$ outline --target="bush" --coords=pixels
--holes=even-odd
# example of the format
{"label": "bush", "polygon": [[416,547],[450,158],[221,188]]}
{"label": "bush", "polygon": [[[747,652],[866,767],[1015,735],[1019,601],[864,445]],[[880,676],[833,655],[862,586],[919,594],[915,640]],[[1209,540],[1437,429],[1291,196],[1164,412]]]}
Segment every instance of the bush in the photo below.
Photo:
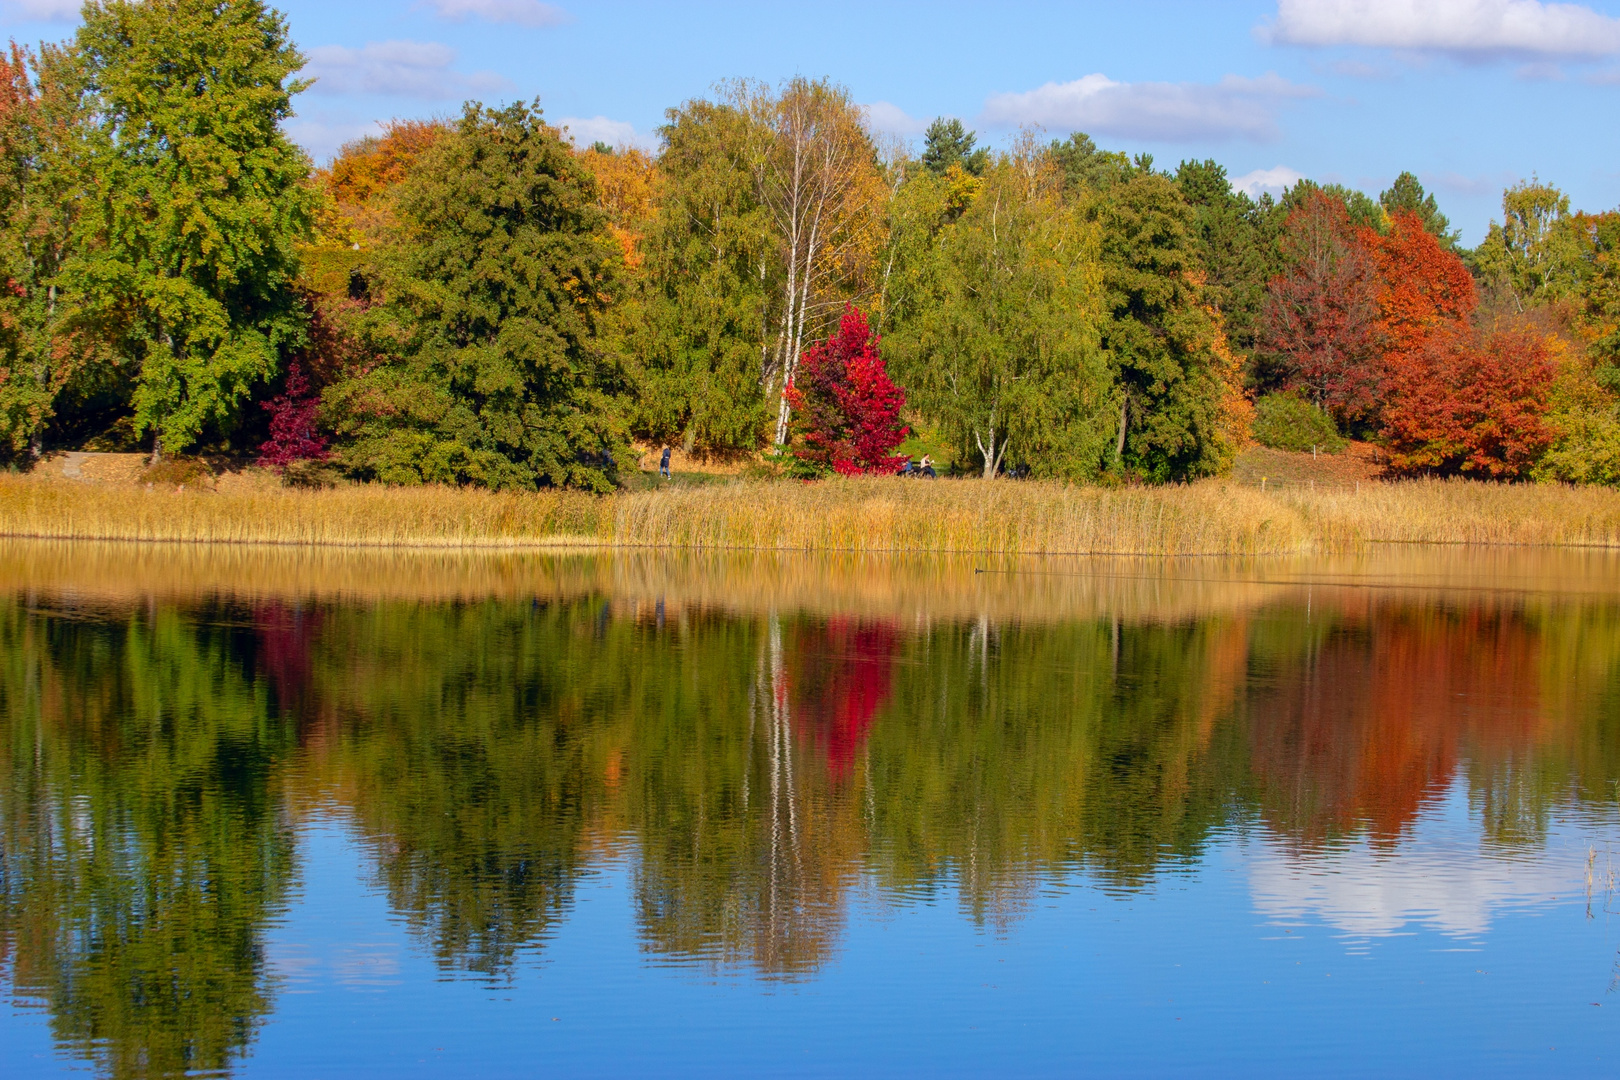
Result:
{"label": "bush", "polygon": [[1256,403],[1253,431],[1255,439],[1263,445],[1276,449],[1299,452],[1310,451],[1314,448],[1327,453],[1340,453],[1347,443],[1339,434],[1332,418],[1323,410],[1292,393],[1278,393],[1262,396]]}
{"label": "bush", "polygon": [[159,483],[177,486],[199,486],[213,480],[214,472],[207,462],[199,458],[171,456],[163,459],[157,464],[148,466],[140,475],[140,481],[149,484]]}
{"label": "bush", "polygon": [[1583,484],[1620,485],[1620,417],[1613,408],[1583,410],[1554,418],[1561,433],[1531,473],[1534,479]]}

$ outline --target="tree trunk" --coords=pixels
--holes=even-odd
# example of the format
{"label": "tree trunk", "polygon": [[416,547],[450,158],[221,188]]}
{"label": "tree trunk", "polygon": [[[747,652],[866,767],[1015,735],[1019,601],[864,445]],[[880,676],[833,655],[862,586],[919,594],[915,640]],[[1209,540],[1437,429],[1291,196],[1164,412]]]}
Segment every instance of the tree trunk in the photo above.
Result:
{"label": "tree trunk", "polygon": [[1000,463],[1004,456],[1009,439],[1003,438],[998,450],[995,433],[995,412],[992,410],[988,427],[988,447],[984,438],[976,430],[974,436],[984,462],[983,479],[988,481],[994,479],[998,472]]}
{"label": "tree trunk", "polygon": [[1128,395],[1122,403],[1116,442],[1116,462],[1122,464],[1124,447],[1126,439],[1128,420]]}

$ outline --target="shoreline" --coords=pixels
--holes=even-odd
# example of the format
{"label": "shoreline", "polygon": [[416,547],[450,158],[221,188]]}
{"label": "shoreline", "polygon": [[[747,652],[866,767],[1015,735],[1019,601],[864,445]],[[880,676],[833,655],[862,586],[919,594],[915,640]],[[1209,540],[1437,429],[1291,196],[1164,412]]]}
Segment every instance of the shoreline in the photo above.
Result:
{"label": "shoreline", "polygon": [[1025,481],[842,478],[816,482],[752,481],[594,496],[572,491],[502,493],[471,489],[358,485],[316,490],[286,488],[222,491],[64,482],[0,476],[0,536],[17,539],[123,543],[499,552],[682,551],[1154,557],[1238,557],[1345,553],[1386,545],[1427,545],[1620,551],[1620,490],[1560,485],[1511,485],[1462,480],[1416,480],[1367,484],[1353,490],[1263,490],[1222,479],[1162,487],[1108,488]]}

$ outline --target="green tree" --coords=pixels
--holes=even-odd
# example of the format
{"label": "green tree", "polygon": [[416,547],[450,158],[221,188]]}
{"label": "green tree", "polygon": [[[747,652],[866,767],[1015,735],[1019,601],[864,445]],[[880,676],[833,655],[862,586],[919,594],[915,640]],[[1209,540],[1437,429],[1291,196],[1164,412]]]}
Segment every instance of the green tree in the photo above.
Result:
{"label": "green tree", "polygon": [[1379,204],[1390,218],[1401,211],[1416,214],[1426,231],[1437,237],[1448,250],[1456,250],[1460,232],[1450,229],[1449,219],[1439,211],[1435,196],[1425,191],[1417,176],[1404,170],[1386,190],[1379,195]]}
{"label": "green tree", "polygon": [[769,218],[755,191],[753,154],[761,137],[748,114],[732,106],[697,100],[668,112],[658,164],[660,180],[657,210],[642,244],[645,260],[639,279],[631,352],[637,358],[634,427],[643,437],[711,450],[750,450],[758,446],[767,422],[767,405],[760,367],[768,343],[766,267],[776,256]]}
{"label": "green tree", "polygon": [[[1109,417],[1117,399],[1098,345],[1100,302],[1096,228],[1063,198],[1062,181],[1047,154],[1028,143],[992,165],[972,205],[953,223],[938,227],[927,246],[914,237],[897,289],[896,319],[888,339],[895,370],[916,408],[959,446],[961,460],[977,460],[986,479],[994,478],[1009,454],[1042,476],[1094,477],[1105,462]],[[922,204],[943,211],[942,191]]]}
{"label": "green tree", "polygon": [[1216,474],[1228,468],[1236,452],[1229,412],[1236,397],[1238,372],[1222,347],[1218,324],[1204,304],[1196,215],[1174,181],[1144,169],[1099,193],[1092,208],[1101,225],[1106,312],[1101,340],[1122,390],[1115,400],[1113,459],[1127,469],[1159,482]]}
{"label": "green tree", "polygon": [[[1087,134],[1075,132],[1066,140],[1054,140],[1050,147],[1052,158],[1062,173],[1067,186],[1074,192],[1096,191],[1131,177],[1136,170],[1128,156],[1120,151],[1101,151]],[[1151,158],[1143,158],[1144,162],[1151,163]]]}
{"label": "green tree", "polygon": [[1609,390],[1620,390],[1620,211],[1609,211],[1599,214],[1579,214],[1574,225],[1582,251],[1582,272],[1579,298],[1591,341],[1588,352],[1597,363],[1599,380]]}
{"label": "green tree", "polygon": [[153,457],[189,447],[207,428],[226,432],[254,386],[274,376],[286,351],[304,340],[306,318],[293,286],[296,270],[295,245],[308,235],[311,210],[307,157],[285,136],[280,124],[292,115],[291,97],[308,85],[294,79],[304,60],[289,39],[284,18],[257,0],[91,0],[72,48],[86,108],[94,119],[83,148],[90,187],[81,224],[83,258],[68,274],[98,322],[114,328],[120,350],[139,363],[133,398],[135,429],[154,432]]}
{"label": "green tree", "polygon": [[64,79],[65,56],[60,48],[46,46],[38,59],[13,43],[9,56],[0,55],[0,451],[39,453],[62,391],[84,360],[83,336],[71,333],[70,300],[64,294],[63,267],[71,253],[74,222],[82,202],[72,150],[81,113],[71,88]]}
{"label": "green tree", "polygon": [[1278,251],[1278,220],[1268,196],[1258,203],[1245,193],[1233,190],[1224,168],[1212,160],[1182,162],[1176,171],[1176,181],[1195,214],[1194,232],[1205,277],[1204,294],[1208,303],[1222,316],[1231,347],[1252,358],[1260,330],[1260,314],[1269,280],[1280,270]]}
{"label": "green tree", "polygon": [[1305,204],[1312,192],[1319,191],[1344,204],[1352,226],[1370,228],[1381,234],[1388,233],[1391,221],[1383,206],[1362,192],[1337,183],[1324,185],[1305,179],[1286,190],[1279,201],[1276,213],[1279,222],[1284,220],[1296,209]]}
{"label": "green tree", "polygon": [[1556,187],[1533,178],[1503,191],[1503,221],[1492,222],[1485,238],[1473,256],[1474,269],[1487,283],[1508,289],[1520,307],[1540,301],[1571,296],[1577,292],[1582,275],[1581,240],[1570,211],[1570,198]]}
{"label": "green tree", "polygon": [[614,458],[626,452],[625,379],[621,363],[600,338],[602,318],[618,297],[622,255],[595,200],[595,181],[555,130],[543,123],[538,107],[518,103],[498,110],[469,103],[453,133],[428,147],[392,198],[400,224],[373,264],[382,298],[363,318],[359,332],[379,362],[370,370],[332,386],[325,395],[346,443],[339,457],[354,473],[392,483],[474,483],[502,489],[566,484],[605,492],[617,482]]}
{"label": "green tree", "polygon": [[988,148],[975,148],[976,133],[966,129],[960,119],[939,117],[932,122],[925,133],[924,149],[920,162],[924,168],[935,175],[943,176],[954,164],[973,176],[982,176],[989,163],[990,157]]}

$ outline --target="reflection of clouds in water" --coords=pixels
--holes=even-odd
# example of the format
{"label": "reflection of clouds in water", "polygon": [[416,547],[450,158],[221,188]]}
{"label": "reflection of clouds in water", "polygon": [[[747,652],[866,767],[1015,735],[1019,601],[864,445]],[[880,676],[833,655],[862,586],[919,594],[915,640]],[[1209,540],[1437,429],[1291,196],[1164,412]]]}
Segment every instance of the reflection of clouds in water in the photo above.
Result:
{"label": "reflection of clouds in water", "polygon": [[335,946],[329,950],[318,949],[302,943],[289,945],[271,958],[273,976],[289,993],[309,993],[318,991],[321,984],[329,982],[356,992],[376,991],[401,984],[401,945],[394,942],[355,942]]}
{"label": "reflection of clouds in water", "polygon": [[1459,820],[1455,805],[1466,797],[1458,783],[1447,798],[1418,818],[1408,836],[1393,846],[1361,839],[1319,851],[1301,853],[1270,837],[1259,840],[1248,852],[1250,890],[1259,913],[1276,921],[1317,919],[1353,937],[1384,937],[1414,925],[1459,937],[1481,937],[1503,910],[1583,897],[1588,844],[1602,844],[1602,837],[1582,829],[1554,830],[1540,848],[1495,848],[1484,839],[1477,821]]}

